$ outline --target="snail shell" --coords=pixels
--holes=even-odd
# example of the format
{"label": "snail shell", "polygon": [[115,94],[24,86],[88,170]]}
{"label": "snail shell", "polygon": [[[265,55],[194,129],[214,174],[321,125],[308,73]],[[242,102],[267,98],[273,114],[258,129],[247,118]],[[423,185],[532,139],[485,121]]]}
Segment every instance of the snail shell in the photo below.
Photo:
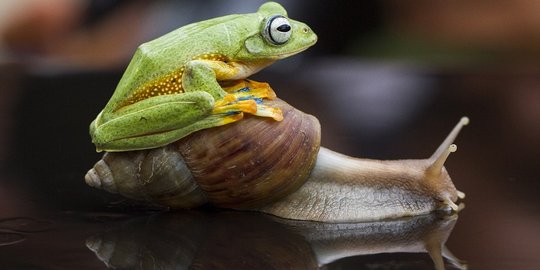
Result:
{"label": "snail shell", "polygon": [[282,122],[250,117],[229,125],[199,131],[169,145],[155,149],[127,152],[106,153],[86,175],[85,180],[89,185],[132,198],[175,208],[192,208],[207,204],[225,208],[255,210],[290,219],[336,222],[376,220],[426,214],[435,210],[458,211],[460,207],[455,203],[465,195],[456,189],[444,165],[447,157],[458,148],[453,143],[463,126],[469,122],[467,117],[462,118],[431,157],[426,159],[393,160],[387,161],[348,157],[319,146],[320,142],[320,127],[317,119],[294,108],[283,101],[277,99],[272,101],[264,100],[267,105],[280,108],[285,116]]}
{"label": "snail shell", "polygon": [[200,131],[169,145],[156,149],[126,152],[105,153],[102,159],[85,175],[86,182],[91,186],[101,188],[114,193],[119,193],[129,198],[148,201],[176,208],[192,208],[208,203],[220,207],[242,209],[249,209],[262,206],[282,198],[296,190],[306,181],[315,163],[320,143],[320,125],[315,117],[301,112],[282,100],[265,101],[268,105],[281,108],[285,119],[280,122],[247,116],[241,121],[224,126]]}

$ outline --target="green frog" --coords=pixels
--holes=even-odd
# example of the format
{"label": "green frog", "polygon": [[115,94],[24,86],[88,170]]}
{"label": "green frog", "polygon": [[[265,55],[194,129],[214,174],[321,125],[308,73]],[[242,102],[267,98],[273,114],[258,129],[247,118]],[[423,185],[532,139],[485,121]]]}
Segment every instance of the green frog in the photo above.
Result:
{"label": "green frog", "polygon": [[286,10],[279,4],[272,2],[261,5],[257,12],[249,14],[236,14],[211,19],[184,26],[156,39],[139,46],[109,101],[90,126],[90,134],[97,151],[126,151],[156,148],[173,142],[199,130],[223,125],[241,120],[246,113],[279,121],[283,118],[280,109],[262,104],[262,100],[275,98],[275,94],[269,84],[246,79],[251,75],[280,59],[299,53],[316,43],[318,36],[305,24],[288,18]]}

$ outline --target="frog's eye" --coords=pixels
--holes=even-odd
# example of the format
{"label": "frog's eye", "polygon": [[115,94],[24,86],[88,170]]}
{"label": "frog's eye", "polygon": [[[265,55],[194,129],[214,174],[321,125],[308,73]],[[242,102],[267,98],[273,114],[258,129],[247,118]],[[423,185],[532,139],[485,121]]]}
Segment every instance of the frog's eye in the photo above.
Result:
{"label": "frog's eye", "polygon": [[264,35],[267,40],[271,43],[277,45],[283,44],[287,42],[291,36],[292,28],[288,20],[284,17],[280,15],[275,15],[270,18],[267,22],[264,31]]}

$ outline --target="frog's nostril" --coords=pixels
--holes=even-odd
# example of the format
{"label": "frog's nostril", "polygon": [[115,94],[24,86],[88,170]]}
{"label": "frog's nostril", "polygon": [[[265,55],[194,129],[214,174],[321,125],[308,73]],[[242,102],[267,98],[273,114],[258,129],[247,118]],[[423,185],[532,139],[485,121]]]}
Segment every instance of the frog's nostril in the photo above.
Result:
{"label": "frog's nostril", "polygon": [[306,34],[309,32],[309,28],[305,27],[302,28],[303,33],[307,33]]}

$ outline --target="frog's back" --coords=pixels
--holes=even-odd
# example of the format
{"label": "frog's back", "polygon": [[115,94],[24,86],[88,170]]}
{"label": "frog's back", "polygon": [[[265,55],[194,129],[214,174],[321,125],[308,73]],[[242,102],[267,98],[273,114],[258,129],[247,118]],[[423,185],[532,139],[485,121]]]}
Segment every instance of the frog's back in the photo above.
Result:
{"label": "frog's back", "polygon": [[[105,110],[113,111],[118,108],[129,104],[117,104],[121,100],[130,103],[134,103],[149,96],[138,95],[137,92],[142,93],[146,91],[145,87],[151,87],[158,81],[167,80],[177,84],[176,89],[182,85],[180,80],[185,64],[189,61],[200,57],[219,56],[219,60],[232,59],[238,50],[243,46],[244,38],[258,31],[257,27],[249,27],[245,20],[257,20],[257,14],[243,14],[241,15],[229,15],[191,24],[184,26],[156,39],[143,44],[137,49],[132,59],[118,85],[115,92]],[[159,90],[154,92],[160,94]]]}
{"label": "frog's back", "polygon": [[163,65],[170,65],[172,69],[176,68],[179,62],[184,63],[199,55],[219,51],[225,54],[232,54],[231,50],[238,50],[243,42],[244,31],[239,31],[238,26],[243,25],[246,15],[229,15],[208,20],[190,24],[177,29],[165,35],[141,45],[138,50],[144,55],[154,61],[158,61],[162,68],[169,68]]}

